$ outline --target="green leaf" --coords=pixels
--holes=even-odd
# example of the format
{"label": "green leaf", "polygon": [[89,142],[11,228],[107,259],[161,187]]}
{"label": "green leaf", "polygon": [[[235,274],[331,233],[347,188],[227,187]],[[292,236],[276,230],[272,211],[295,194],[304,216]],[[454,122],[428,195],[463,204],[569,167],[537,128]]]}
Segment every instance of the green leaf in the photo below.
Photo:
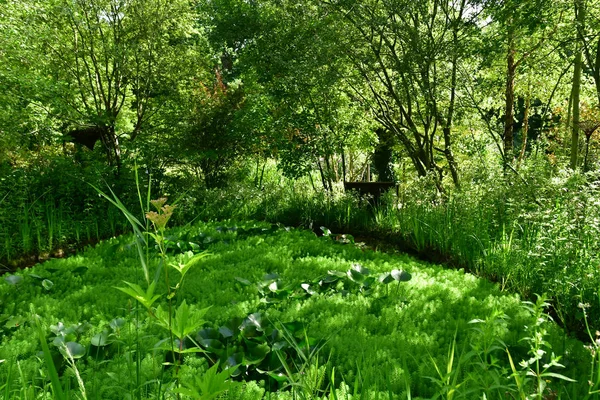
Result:
{"label": "green leaf", "polygon": [[16,328],[22,326],[25,321],[26,323],[26,318],[21,316],[11,316],[7,321],[4,326],[9,329],[14,328]]}
{"label": "green leaf", "polygon": [[229,338],[234,336],[234,332],[228,327],[226,326],[221,326],[219,329],[219,331],[224,338]]}
{"label": "green leaf", "polygon": [[262,362],[270,351],[269,345],[265,343],[255,343],[251,341],[246,340],[245,342],[247,347],[247,351],[244,355],[244,364],[247,365],[258,364]]}
{"label": "green leaf", "polygon": [[248,286],[252,284],[251,283],[249,280],[239,277],[237,277],[233,278],[244,285]]}
{"label": "green leaf", "polygon": [[88,271],[88,267],[84,266],[80,266],[70,271],[74,274],[82,274]]}
{"label": "green leaf", "polygon": [[76,359],[80,358],[84,356],[86,352],[85,347],[80,344],[76,342],[71,341],[64,344],[63,346],[59,347],[60,352],[66,357]]}
{"label": "green leaf", "polygon": [[107,331],[101,331],[103,332],[97,334],[93,336],[91,340],[91,344],[94,346],[99,347],[105,346],[109,344],[109,335]]}
{"label": "green leaf", "polygon": [[160,295],[154,295],[154,291],[156,286],[156,281],[153,281],[145,292],[139,285],[124,281],[129,287],[128,288],[116,287],[115,288],[129,295],[138,301],[148,309],[162,296]]}
{"label": "green leaf", "polygon": [[353,281],[359,283],[365,280],[367,276],[371,273],[368,269],[363,267],[359,264],[354,264],[347,272],[348,277]]}
{"label": "green leaf", "polygon": [[302,289],[304,289],[307,293],[311,295],[315,295],[317,292],[310,287],[310,284],[304,283],[302,284],[301,285]]}
{"label": "green leaf", "polygon": [[273,281],[268,287],[271,292],[276,292],[280,289],[278,281]]}
{"label": "green leaf", "polygon": [[125,320],[122,318],[116,318],[111,321],[109,325],[112,329],[116,331],[121,328],[125,325]]}
{"label": "green leaf", "polygon": [[16,275],[9,275],[5,277],[5,281],[9,284],[12,285],[16,285],[22,282],[23,278],[22,276]]}
{"label": "green leaf", "polygon": [[171,331],[179,340],[182,340],[190,334],[195,331],[206,322],[202,319],[210,307],[205,308],[200,310],[189,306],[184,300],[177,309],[173,318],[171,318],[171,324],[169,327],[169,318],[168,311],[163,310],[159,305],[155,313],[159,325],[166,329]]}
{"label": "green leaf", "polygon": [[405,282],[411,280],[412,277],[411,274],[405,271],[401,270],[393,269],[390,273],[392,277],[396,280],[401,282]]}
{"label": "green leaf", "polygon": [[384,284],[389,284],[389,283],[394,281],[394,279],[391,274],[392,273],[384,273],[379,276],[379,282],[383,283]]}
{"label": "green leaf", "polygon": [[99,195],[103,197],[120,210],[131,225],[137,239],[135,241],[138,253],[139,260],[142,266],[146,282],[150,283],[149,271],[146,262],[146,256],[143,248],[146,243],[143,232],[146,228],[125,206],[111,188],[109,186],[108,188],[112,196],[112,198],[92,184],[90,184],[96,191]]}
{"label": "green leaf", "polygon": [[190,269],[191,268],[196,265],[203,259],[210,255],[210,253],[204,252],[199,254],[198,254],[193,257],[184,264],[180,264],[176,263],[170,264],[173,268],[177,270],[181,275],[181,279],[183,279],[185,275]]}
{"label": "green leaf", "polygon": [[258,330],[261,331],[263,330],[262,325],[262,314],[259,312],[251,314],[242,322],[242,330],[243,330],[247,327],[254,327]]}
{"label": "green leaf", "polygon": [[571,382],[577,382],[577,381],[565,376],[561,374],[550,372],[546,372],[539,375],[542,377],[551,377],[566,381]]}
{"label": "green leaf", "polygon": [[236,368],[225,369],[219,373],[218,371],[219,365],[215,364],[203,374],[196,377],[193,382],[184,382],[185,388],[179,388],[174,390],[174,392],[184,394],[195,399],[204,400],[211,400],[215,399],[224,393],[242,384],[240,383],[229,380]]}
{"label": "green leaf", "polygon": [[53,286],[54,285],[53,282],[47,279],[44,279],[42,282],[42,286],[43,286],[45,290],[49,291]]}

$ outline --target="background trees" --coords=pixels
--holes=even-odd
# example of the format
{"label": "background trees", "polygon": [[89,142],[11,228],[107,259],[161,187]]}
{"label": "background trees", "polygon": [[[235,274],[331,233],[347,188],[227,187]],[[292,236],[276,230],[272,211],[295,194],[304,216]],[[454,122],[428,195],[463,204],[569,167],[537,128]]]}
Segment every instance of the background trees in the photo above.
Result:
{"label": "background trees", "polygon": [[[37,2],[5,1],[0,29],[1,56],[0,77],[6,89],[1,95],[2,146],[5,163],[19,151],[39,150],[67,139],[92,149],[99,140],[111,166],[121,166],[124,153],[160,165],[162,170],[197,170],[197,177],[210,187],[226,184],[226,172],[239,161],[276,159],[281,170],[289,177],[302,177],[315,171],[323,188],[331,190],[357,158],[365,168],[378,144],[378,128],[393,135],[386,141],[398,160],[407,159],[415,176],[432,178],[439,192],[460,184],[462,167],[477,161],[462,151],[474,141],[481,141],[506,163],[519,167],[538,138],[545,135],[563,142],[564,134],[549,131],[559,118],[575,135],[581,125],[576,89],[581,86],[581,102],[599,103],[597,15],[592,0],[552,3],[529,0],[525,2],[464,0],[414,2],[370,0],[357,3],[342,0],[286,1],[255,1],[221,0],[208,2],[97,0],[48,0]],[[582,164],[572,160],[585,150],[577,134],[571,138],[571,168]],[[568,77],[573,73],[578,78],[571,88]],[[587,143],[595,144],[591,134]]]}
{"label": "background trees", "polygon": [[135,139],[145,125],[155,117],[160,106],[190,71],[189,67],[197,62],[198,33],[195,29],[196,12],[188,1],[168,1],[79,0],[72,2],[58,0],[41,2],[9,2],[11,17],[4,27],[9,36],[3,36],[11,45],[5,54],[13,91],[24,85],[28,89],[26,102],[42,108],[57,124],[56,130],[75,141],[93,147],[98,139],[105,148],[109,163],[118,167],[121,163],[121,138]]}

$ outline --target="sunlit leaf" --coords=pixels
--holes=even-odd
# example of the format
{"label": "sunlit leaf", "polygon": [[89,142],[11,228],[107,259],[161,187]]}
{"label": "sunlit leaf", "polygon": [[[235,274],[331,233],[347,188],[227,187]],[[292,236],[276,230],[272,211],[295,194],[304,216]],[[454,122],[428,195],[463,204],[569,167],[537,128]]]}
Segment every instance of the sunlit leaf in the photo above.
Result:
{"label": "sunlit leaf", "polygon": [[23,277],[18,275],[9,275],[5,277],[5,281],[9,284],[14,285],[16,285],[23,281]]}

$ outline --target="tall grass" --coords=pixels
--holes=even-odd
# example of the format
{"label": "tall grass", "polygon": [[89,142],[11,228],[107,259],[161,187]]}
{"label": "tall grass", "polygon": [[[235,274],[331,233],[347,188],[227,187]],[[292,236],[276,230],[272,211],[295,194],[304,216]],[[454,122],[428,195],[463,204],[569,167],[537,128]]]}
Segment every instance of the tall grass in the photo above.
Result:
{"label": "tall grass", "polygon": [[426,178],[405,184],[398,199],[390,194],[376,207],[350,193],[342,193],[341,186],[336,193],[315,192],[308,181],[273,180],[265,182],[264,188],[259,189],[246,185],[236,185],[224,190],[199,191],[189,198],[188,210],[200,210],[200,218],[206,220],[230,218],[257,219],[310,228],[318,232],[321,225],[337,233],[363,234],[385,240],[428,259],[471,271],[499,283],[502,289],[519,293],[525,298],[534,300],[534,294],[545,293],[549,295],[554,315],[569,330],[585,337],[583,313],[574,311],[579,303],[589,304],[590,323],[594,330],[600,329],[600,309],[597,292],[600,282],[600,190],[596,176],[559,170],[549,177],[545,173],[529,176],[528,184],[509,180],[502,176],[482,182],[465,184],[462,191],[449,192],[444,196],[435,195]]}

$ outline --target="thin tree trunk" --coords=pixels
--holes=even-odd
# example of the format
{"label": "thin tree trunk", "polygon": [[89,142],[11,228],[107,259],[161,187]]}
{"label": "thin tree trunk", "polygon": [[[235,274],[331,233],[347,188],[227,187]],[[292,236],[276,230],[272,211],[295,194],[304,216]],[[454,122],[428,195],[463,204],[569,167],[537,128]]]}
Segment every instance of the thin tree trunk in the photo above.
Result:
{"label": "thin tree trunk", "polygon": [[526,149],[528,136],[528,121],[530,109],[530,95],[528,92],[525,103],[525,107],[523,119],[522,136],[522,142],[521,149],[518,160],[517,165],[518,170],[522,161],[523,161]]}
{"label": "thin tree trunk", "polygon": [[582,63],[582,51],[581,47],[583,42],[582,33],[585,20],[585,8],[582,0],[575,0],[575,10],[577,18],[577,49],[575,57],[573,84],[573,124],[571,140],[571,167],[574,171],[578,165],[580,125],[580,94]]}
{"label": "thin tree trunk", "polygon": [[512,163],[514,158],[513,139],[514,107],[514,83],[516,70],[514,40],[512,27],[509,27],[508,36],[507,67],[505,98],[505,115],[504,138],[504,145],[505,163]]}
{"label": "thin tree trunk", "polygon": [[569,149],[570,147],[571,122],[572,113],[573,97],[573,87],[572,85],[570,92],[568,104],[567,117],[565,127],[565,132],[564,143],[565,151]]}
{"label": "thin tree trunk", "polygon": [[343,181],[345,182],[347,181],[346,176],[346,170],[345,153],[344,149],[342,146],[341,151],[342,167]]}
{"label": "thin tree trunk", "polygon": [[326,180],[321,163],[320,158],[318,158],[318,166],[320,174],[322,180],[322,184],[325,190],[327,191],[330,189],[328,189]]}
{"label": "thin tree trunk", "polygon": [[261,173],[260,178],[258,185],[259,188],[263,187],[262,186],[264,174],[266,166],[267,160],[266,158],[265,161],[264,161]]}

